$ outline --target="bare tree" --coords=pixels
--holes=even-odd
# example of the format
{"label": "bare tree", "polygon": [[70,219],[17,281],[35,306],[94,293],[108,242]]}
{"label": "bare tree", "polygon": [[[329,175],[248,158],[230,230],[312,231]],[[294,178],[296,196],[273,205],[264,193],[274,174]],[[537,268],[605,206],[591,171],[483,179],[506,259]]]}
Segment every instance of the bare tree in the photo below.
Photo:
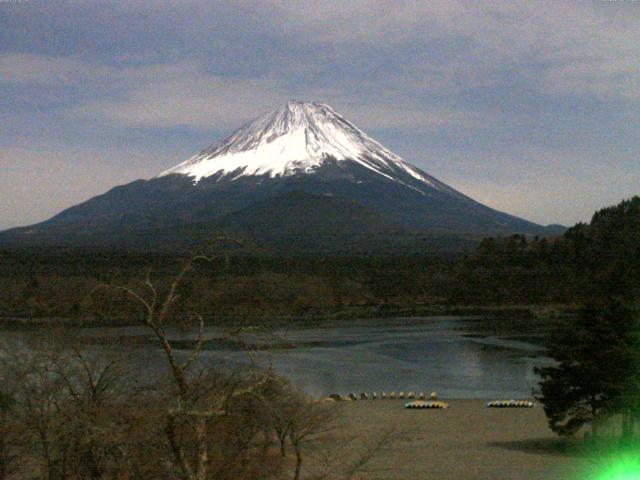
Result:
{"label": "bare tree", "polygon": [[184,480],[206,480],[214,469],[211,463],[210,452],[211,436],[214,424],[229,413],[229,404],[242,397],[256,395],[259,390],[270,378],[270,374],[254,374],[249,382],[221,391],[216,390],[207,378],[195,377],[189,371],[200,354],[204,340],[204,319],[198,314],[188,317],[197,325],[198,333],[194,349],[184,361],[179,361],[166,329],[173,319],[174,308],[180,297],[177,292],[189,274],[194,271],[197,262],[210,260],[202,255],[195,255],[188,260],[173,280],[165,294],[159,291],[147,275],[144,292],[139,292],[129,287],[121,286],[116,288],[125,292],[145,310],[144,323],[153,333],[161,347],[170,370],[175,392],[174,404],[166,411],[164,431],[180,476]]}
{"label": "bare tree", "polygon": [[292,396],[292,402],[291,415],[288,435],[295,454],[295,466],[293,480],[299,480],[301,473],[306,448],[318,441],[320,437],[334,430],[335,426],[334,422],[337,417],[337,410],[333,404],[324,403],[313,400],[301,393]]}
{"label": "bare tree", "polygon": [[15,463],[18,457],[15,446],[19,436],[16,430],[16,424],[14,417],[15,400],[11,394],[6,392],[0,391],[0,480],[4,480],[10,477],[16,467]]}
{"label": "bare tree", "polygon": [[281,458],[286,458],[286,448],[287,442],[297,406],[295,400],[292,396],[294,389],[288,380],[281,378],[274,378],[270,383],[265,386],[262,396],[268,417],[267,424],[269,428],[273,430],[278,443]]}
{"label": "bare tree", "polygon": [[69,446],[68,465],[77,477],[95,480],[105,478],[110,471],[118,470],[129,461],[121,446],[125,441],[123,433],[126,419],[122,414],[131,397],[133,383],[125,372],[123,357],[103,351],[97,358],[75,344],[69,348],[53,352],[48,362],[50,371],[60,379],[66,394],[64,404],[58,412],[64,421],[64,437]]}
{"label": "bare tree", "polygon": [[[19,471],[22,479],[32,475],[46,479],[123,479],[140,464],[137,454],[141,444],[149,452],[157,435],[149,431],[153,411],[135,389],[124,368],[126,361],[122,356],[103,351],[97,356],[70,343],[68,332],[62,332],[62,336],[41,337],[28,345],[2,351],[2,384],[11,400],[11,423],[5,424],[10,431],[5,432],[4,440],[14,439],[7,452],[20,460]],[[142,470],[158,473],[157,469],[146,468]]]}
{"label": "bare tree", "polygon": [[3,384],[11,394],[16,404],[14,414],[22,429],[21,453],[28,452],[37,459],[42,471],[42,478],[48,480],[60,478],[65,470],[67,454],[66,443],[62,433],[62,419],[60,412],[65,393],[61,380],[51,373],[47,360],[44,356],[37,353],[27,353],[5,352],[3,359]]}

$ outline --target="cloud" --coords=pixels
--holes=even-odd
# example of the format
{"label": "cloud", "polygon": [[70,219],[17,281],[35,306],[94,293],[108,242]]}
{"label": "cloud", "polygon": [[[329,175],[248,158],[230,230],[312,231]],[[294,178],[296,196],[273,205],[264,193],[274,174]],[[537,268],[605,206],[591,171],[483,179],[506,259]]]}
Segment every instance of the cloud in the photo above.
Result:
{"label": "cloud", "polygon": [[433,55],[411,65],[416,77],[440,91],[497,84],[505,81],[500,74],[511,67],[518,68],[523,76],[539,87],[540,92],[554,95],[589,94],[638,100],[637,94],[640,75],[640,14],[640,6],[627,1],[623,6],[610,2],[559,2],[555,1],[521,2],[472,2],[461,0],[448,0],[428,2],[354,1],[337,6],[329,0],[311,2],[291,1],[272,2],[282,17],[282,27],[319,43],[345,45],[350,53],[364,45],[373,45],[387,49],[393,44],[399,49],[416,45],[428,51],[430,45],[459,45],[447,59]]}
{"label": "cloud", "polygon": [[[472,96],[487,109],[513,91],[525,89],[524,96],[539,95],[540,99],[580,95],[637,102],[640,83],[640,17],[619,14],[616,5],[609,8],[582,2],[473,2],[453,0],[427,2],[355,1],[339,4],[329,0],[305,1],[276,0],[268,2],[245,1],[233,8],[199,1],[157,3],[152,7],[142,2],[95,5],[83,8],[62,2],[60,8],[47,7],[48,16],[54,18],[61,31],[49,33],[65,48],[70,47],[58,36],[66,30],[81,30],[83,51],[59,56],[16,53],[1,56],[5,83],[48,85],[54,88],[76,86],[80,92],[93,89],[97,98],[78,107],[124,125],[169,126],[204,127],[243,121],[294,96],[358,106],[354,114],[365,108],[388,111],[388,115],[367,115],[389,126],[407,124],[402,118],[412,118],[426,126],[451,121],[460,124],[461,112],[471,115],[479,106],[464,105],[460,98]],[[95,20],[93,30],[62,14],[66,8],[83,18],[92,13]],[[114,43],[112,55],[105,60],[103,48]]]}
{"label": "cloud", "polygon": [[470,110],[442,107],[425,107],[421,108],[415,105],[398,104],[392,101],[384,103],[355,104],[344,98],[337,98],[336,107],[344,105],[344,108],[339,109],[347,118],[361,128],[374,130],[389,129],[412,131],[428,129],[436,130],[450,127],[472,128],[481,124],[483,116],[481,113]]}
{"label": "cloud", "polygon": [[190,67],[186,67],[183,74],[172,79],[161,75],[146,82],[133,84],[116,99],[105,99],[75,108],[72,112],[77,115],[96,115],[113,124],[125,127],[134,127],[138,126],[163,128],[186,127],[200,129],[226,129],[234,127],[287,100],[287,95],[268,81],[257,79],[230,79],[196,73]]}
{"label": "cloud", "polygon": [[66,57],[27,53],[5,53],[0,55],[0,62],[3,70],[2,83],[8,83],[22,85],[51,86],[68,86],[85,87],[105,86],[122,87],[128,85],[134,85],[156,80],[161,77],[167,80],[181,78],[196,70],[192,65],[159,63],[145,64],[134,66],[117,66],[86,60],[79,57]]}
{"label": "cloud", "polygon": [[67,109],[70,114],[81,117],[99,117],[112,124],[124,127],[155,127],[162,128],[185,127],[201,129],[226,129],[236,126],[280,105],[292,97],[315,101],[325,101],[346,109],[345,114],[363,128],[396,128],[439,127],[453,124],[468,125],[473,119],[473,112],[450,108],[411,105],[396,91],[388,91],[373,102],[363,97],[359,100],[347,94],[338,85],[331,88],[291,88],[286,82],[274,77],[250,78],[228,77],[207,73],[195,63],[160,64],[120,67],[88,63],[76,58],[60,58],[30,54],[8,54],[0,56],[5,82],[23,86],[42,87],[52,94],[50,88],[76,87],[105,98],[81,102]]}
{"label": "cloud", "polygon": [[2,83],[12,83],[24,85],[57,86],[76,84],[80,81],[95,77],[99,72],[94,71],[91,66],[79,61],[67,58],[56,58],[40,55],[14,53],[0,55],[0,62],[3,72]]}
{"label": "cloud", "polygon": [[640,67],[621,62],[611,62],[607,63],[577,61],[548,68],[545,72],[542,81],[542,91],[558,96],[567,95],[580,95],[587,96],[592,95],[602,99],[611,98],[617,98],[636,102],[640,101]]}
{"label": "cloud", "polygon": [[[316,88],[337,82],[353,96],[363,85],[368,92],[392,89],[443,94],[504,84],[516,76],[528,82],[542,94],[559,95],[578,93],[629,98],[636,89],[640,62],[640,14],[640,6],[629,2],[573,2],[541,1],[525,3],[487,1],[439,0],[430,2],[352,1],[340,4],[329,0],[303,1],[245,1],[233,7],[217,2],[192,1],[176,3],[117,2],[84,6],[60,1],[59,8],[37,4],[58,29],[38,23],[31,26],[32,40],[39,28],[48,31],[49,43],[59,46],[62,57],[53,62],[19,57],[34,68],[17,70],[6,67],[8,77],[26,80],[35,77],[58,84],[67,82],[69,75],[106,77],[109,73],[98,60],[132,65],[149,64],[179,64],[187,60],[222,77],[258,78],[280,76],[290,86],[301,81]],[[93,71],[86,71],[73,59],[90,58]],[[38,9],[24,5],[14,8],[31,8],[25,21],[34,22]],[[7,43],[20,42],[20,31],[14,31],[15,38],[7,38]],[[63,38],[65,33],[81,36],[74,41]],[[20,63],[8,61],[10,68]],[[104,58],[110,44],[112,52]]]}
{"label": "cloud", "polygon": [[[120,101],[108,101],[92,104],[75,109],[74,113],[80,115],[98,115],[119,126],[138,126],[168,128],[182,126],[199,129],[231,129],[281,105],[292,97],[284,89],[270,88],[263,82],[254,80],[237,81],[215,78],[181,80],[150,85],[133,92],[125,99]],[[357,105],[340,96],[328,97],[306,94],[304,98],[310,101],[326,101],[358,126],[365,129],[404,129],[441,128],[454,125],[468,126],[478,121],[478,115],[473,112],[443,108],[419,109],[415,107],[404,108],[394,103]]]}

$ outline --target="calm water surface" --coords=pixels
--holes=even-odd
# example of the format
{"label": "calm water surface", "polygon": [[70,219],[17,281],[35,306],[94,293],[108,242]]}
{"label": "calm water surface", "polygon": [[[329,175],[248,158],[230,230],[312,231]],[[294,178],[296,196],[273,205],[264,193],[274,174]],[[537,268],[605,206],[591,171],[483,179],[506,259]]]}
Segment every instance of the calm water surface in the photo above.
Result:
{"label": "calm water surface", "polygon": [[[305,327],[275,332],[283,339],[296,347],[256,352],[253,359],[261,365],[270,365],[310,393],[318,396],[332,393],[396,391],[437,391],[441,397],[458,398],[530,397],[538,381],[533,371],[534,366],[550,363],[541,347],[535,344],[545,332],[545,325],[527,320],[505,322],[504,320],[450,316],[406,319],[351,321],[316,327]],[[221,344],[209,344],[202,353],[201,362],[205,365],[235,368],[251,361],[246,353]],[[163,367],[160,351],[152,345],[120,348],[127,350],[137,349],[131,367],[141,375],[152,375]],[[112,337],[146,335],[146,331],[137,327],[121,328],[86,328],[73,331],[77,336]],[[221,330],[209,328],[206,333],[211,339],[221,334]],[[175,338],[190,338],[181,332],[171,332]],[[3,337],[25,334],[5,331]],[[181,355],[189,354],[186,349]],[[251,341],[261,340],[255,337]]]}

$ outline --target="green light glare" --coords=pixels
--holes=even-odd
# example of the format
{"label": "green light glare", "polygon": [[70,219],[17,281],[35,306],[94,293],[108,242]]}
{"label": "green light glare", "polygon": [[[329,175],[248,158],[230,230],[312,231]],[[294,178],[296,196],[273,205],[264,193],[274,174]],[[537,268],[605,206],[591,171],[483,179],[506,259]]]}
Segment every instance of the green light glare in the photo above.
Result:
{"label": "green light glare", "polygon": [[601,467],[593,479],[594,480],[640,480],[640,452],[636,452],[635,454],[628,454],[610,457],[600,463]]}

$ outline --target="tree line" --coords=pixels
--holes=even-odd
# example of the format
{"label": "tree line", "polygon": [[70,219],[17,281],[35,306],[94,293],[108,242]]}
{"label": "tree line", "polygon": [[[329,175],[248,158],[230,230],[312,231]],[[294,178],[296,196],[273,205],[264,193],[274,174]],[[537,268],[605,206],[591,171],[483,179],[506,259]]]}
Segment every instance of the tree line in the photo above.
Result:
{"label": "tree line", "polygon": [[591,436],[597,441],[605,428],[617,425],[621,445],[633,445],[637,439],[637,425],[640,418],[640,199],[636,197],[617,206],[597,212],[590,225],[578,225],[565,233],[566,243],[578,274],[575,278],[583,292],[583,299],[575,314],[561,322],[548,344],[548,353],[556,361],[555,365],[536,369],[540,377],[541,397],[551,430],[561,435],[571,436],[589,426]]}
{"label": "tree line", "polygon": [[[235,254],[217,257],[182,286],[187,310],[200,312],[207,320],[215,317],[308,316],[354,311],[358,315],[371,309],[387,312],[402,308],[441,305],[580,305],[594,298],[621,295],[627,300],[637,294],[640,283],[640,196],[595,213],[590,224],[577,224],[560,237],[549,239],[518,235],[483,239],[472,252],[451,256],[432,254],[401,256],[330,256],[274,257]],[[150,272],[159,283],[167,283],[186,257],[158,254],[136,254],[124,252],[83,252],[61,250],[50,252],[0,252],[0,316],[31,318],[45,317],[92,318],[98,321],[127,321],[136,309],[122,297],[89,296],[96,286],[105,283],[135,286]]]}

